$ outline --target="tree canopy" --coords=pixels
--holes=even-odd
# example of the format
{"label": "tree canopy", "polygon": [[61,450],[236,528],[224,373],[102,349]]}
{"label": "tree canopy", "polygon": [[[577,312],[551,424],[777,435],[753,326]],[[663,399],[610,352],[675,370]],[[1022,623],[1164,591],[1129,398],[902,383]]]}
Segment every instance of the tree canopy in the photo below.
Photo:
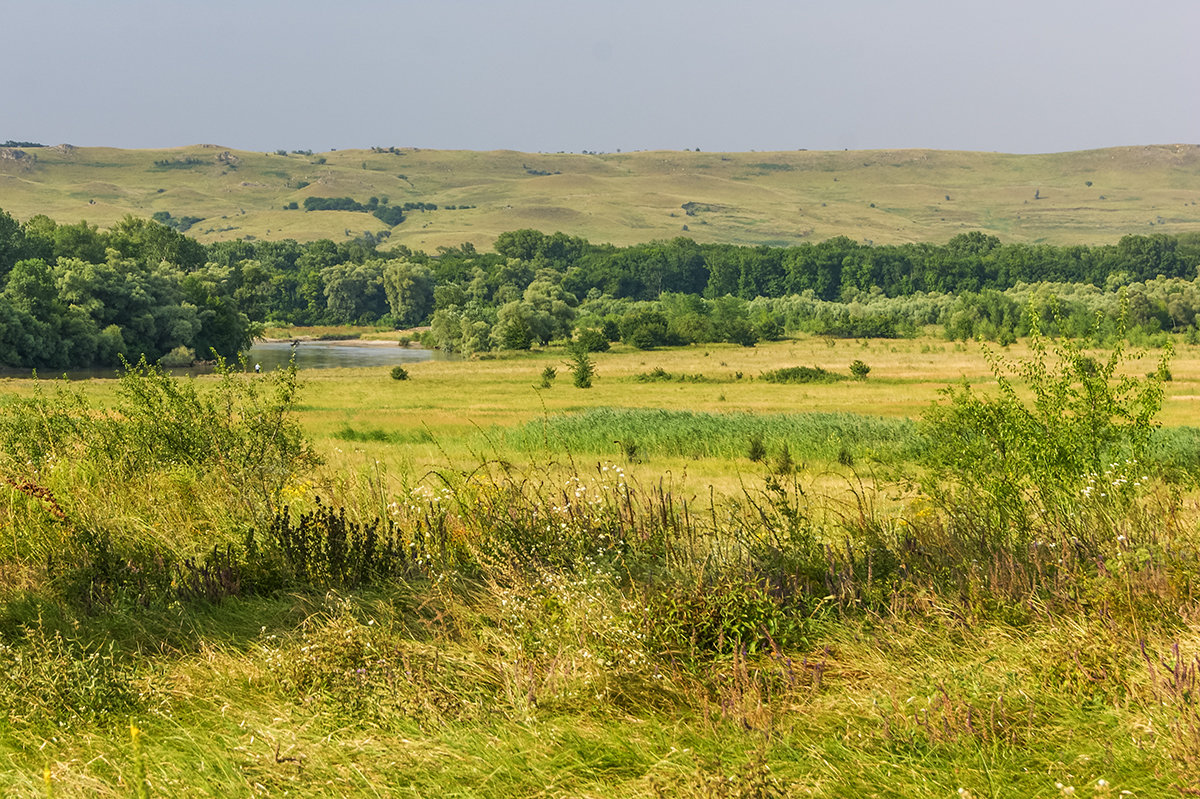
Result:
{"label": "tree canopy", "polygon": [[[785,247],[701,244],[685,237],[624,247],[593,244],[576,236],[525,229],[499,235],[493,252],[480,252],[468,244],[424,254],[399,245],[381,250],[381,239],[201,243],[156,220],[127,217],[106,231],[84,222],[62,225],[41,214],[21,223],[0,210],[0,365],[57,368],[112,364],[123,357],[155,359],[182,346],[202,359],[215,352],[228,358],[249,345],[253,331],[261,324],[374,324],[398,327],[431,326],[430,343],[455,351],[526,347],[591,331],[642,346],[694,341],[730,341],[749,345],[792,329],[837,336],[897,336],[929,324],[943,324],[948,336],[1007,338],[1019,333],[1021,300],[1044,286],[1059,298],[1063,324],[1081,327],[1099,311],[1114,316],[1110,298],[1124,288],[1131,322],[1148,330],[1185,329],[1196,325],[1200,235],[1125,236],[1116,245],[1062,247],[1005,243],[979,230],[961,234],[944,244],[867,245],[842,237]],[[374,198],[354,211],[390,208],[385,199]],[[315,209],[338,206],[340,197],[305,203]]]}

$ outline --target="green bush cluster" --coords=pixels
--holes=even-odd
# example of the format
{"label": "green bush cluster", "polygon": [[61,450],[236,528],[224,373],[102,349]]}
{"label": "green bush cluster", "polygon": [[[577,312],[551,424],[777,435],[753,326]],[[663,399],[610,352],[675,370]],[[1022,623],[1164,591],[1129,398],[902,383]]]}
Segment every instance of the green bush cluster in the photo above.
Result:
{"label": "green bush cluster", "polygon": [[649,372],[637,374],[634,379],[639,383],[662,382],[689,382],[693,383],[710,382],[703,374],[689,374],[685,373],[675,374],[667,372],[660,367],[656,367]]}
{"label": "green bush cluster", "polygon": [[[947,508],[970,508],[980,529],[1025,541],[1043,523],[1066,528],[1077,525],[1079,506],[1103,497],[1111,502],[1127,493],[1131,483],[1149,480],[1140,470],[1148,468],[1156,417],[1163,400],[1163,384],[1171,351],[1165,349],[1158,370],[1141,379],[1119,371],[1128,358],[1121,336],[1102,362],[1086,352],[1079,341],[1068,339],[1049,340],[1040,333],[1037,314],[1032,313],[1031,357],[1012,363],[993,351],[988,353],[999,392],[994,398],[978,393],[967,383],[944,392],[947,401],[930,409],[924,420],[925,434],[931,445],[926,457],[933,480],[927,491]],[[1032,399],[1026,399],[1019,389],[1032,390]],[[1083,540],[1095,542],[1089,533]]]}
{"label": "green bush cluster", "polygon": [[823,383],[843,381],[849,378],[845,375],[831,372],[821,367],[795,366],[797,367],[786,367],[762,373],[759,379],[773,383]]}

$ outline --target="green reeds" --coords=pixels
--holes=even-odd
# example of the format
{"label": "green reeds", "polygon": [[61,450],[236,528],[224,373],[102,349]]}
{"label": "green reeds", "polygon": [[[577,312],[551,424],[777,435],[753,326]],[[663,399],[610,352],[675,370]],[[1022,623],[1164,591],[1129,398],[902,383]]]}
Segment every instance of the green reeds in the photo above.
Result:
{"label": "green reeds", "polygon": [[915,458],[925,447],[914,421],[834,413],[759,414],[737,412],[725,414],[656,409],[598,408],[575,414],[559,415],[536,420],[509,432],[507,443],[518,451],[604,455],[622,452],[614,442],[635,442],[641,457],[721,458],[736,461],[746,458],[748,453],[762,455],[755,441],[774,453],[786,443],[793,458],[837,461],[842,451],[852,452],[856,460],[895,463]]}

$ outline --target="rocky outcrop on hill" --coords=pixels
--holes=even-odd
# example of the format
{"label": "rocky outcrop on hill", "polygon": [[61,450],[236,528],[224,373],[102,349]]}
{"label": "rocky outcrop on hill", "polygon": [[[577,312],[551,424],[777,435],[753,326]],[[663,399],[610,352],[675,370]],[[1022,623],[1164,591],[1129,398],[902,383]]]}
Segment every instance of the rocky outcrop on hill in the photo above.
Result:
{"label": "rocky outcrop on hill", "polygon": [[0,148],[0,163],[4,163],[11,168],[14,167],[20,170],[31,170],[37,161],[37,156],[17,148]]}
{"label": "rocky outcrop on hill", "polygon": [[37,162],[37,156],[20,149],[14,148],[0,148],[0,160],[22,161]]}

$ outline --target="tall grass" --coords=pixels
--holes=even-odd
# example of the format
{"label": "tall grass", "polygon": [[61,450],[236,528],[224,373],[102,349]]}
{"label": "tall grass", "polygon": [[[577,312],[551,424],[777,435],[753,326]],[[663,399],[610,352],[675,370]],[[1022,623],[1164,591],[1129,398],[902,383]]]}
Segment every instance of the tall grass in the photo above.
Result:
{"label": "tall grass", "polygon": [[857,459],[899,462],[917,457],[924,445],[913,421],[839,413],[760,414],[746,413],[713,413],[651,409],[597,408],[574,414],[552,416],[536,420],[512,431],[507,438],[510,447],[522,452],[609,454],[622,451],[613,442],[636,441],[638,452],[646,456],[669,456],[739,460],[746,457],[756,436],[772,453],[785,443],[795,457],[836,461],[840,453],[851,451]]}
{"label": "tall grass", "polygon": [[[961,392],[924,422],[928,439],[951,434],[984,473],[938,465],[913,424],[833,414],[768,416],[605,410],[544,420],[512,432],[511,448],[554,455],[522,470],[503,459],[396,480],[375,472],[369,484],[319,470],[292,424],[293,376],[228,375],[205,387],[140,368],[112,409],[92,407],[70,392],[0,409],[0,445],[6,454],[0,561],[1,791],[29,795],[231,795],[853,796],[1186,795],[1197,787],[1195,587],[1200,568],[1195,511],[1153,465],[1135,479],[1103,474],[1111,492],[1078,477],[1034,485],[1045,459],[1030,448],[1016,468],[991,457],[990,446],[1030,421],[1019,406]],[[604,453],[614,439],[634,439],[644,456],[744,457],[752,435],[806,458],[872,454],[898,464],[917,457],[925,483],[857,482],[846,497],[823,497],[796,471],[746,479],[735,496],[697,495],[647,467],[602,460],[585,470],[561,451]],[[1015,498],[997,486],[1016,478]]]}

